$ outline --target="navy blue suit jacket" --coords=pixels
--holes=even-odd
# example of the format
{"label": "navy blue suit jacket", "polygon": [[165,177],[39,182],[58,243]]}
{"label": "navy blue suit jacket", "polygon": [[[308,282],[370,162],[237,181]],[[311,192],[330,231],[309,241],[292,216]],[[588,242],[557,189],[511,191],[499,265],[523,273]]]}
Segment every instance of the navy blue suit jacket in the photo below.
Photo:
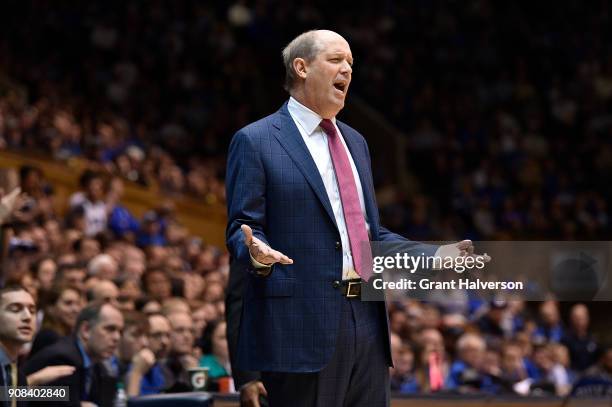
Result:
{"label": "navy blue suit jacket", "polygon": [[[342,299],[340,292],[333,285],[333,281],[342,279],[342,250],[339,246],[340,236],[322,179],[305,143],[288,111],[286,102],[279,111],[240,130],[234,135],[229,150],[226,182],[228,206],[227,244],[234,261],[239,262],[246,274],[241,322],[238,338],[237,364],[240,369],[256,371],[313,372],[321,370],[330,359],[335,349]],[[338,120],[337,124],[345,140],[360,176],[372,241],[403,241],[417,252],[432,256],[436,247],[413,242],[389,231],[380,225],[371,170],[370,156],[366,140],[355,130]],[[254,275],[248,250],[243,241],[242,224],[250,225],[255,236],[293,259],[294,263],[290,265],[276,264],[268,277]],[[380,346],[386,347],[390,365],[388,330],[382,336],[387,338]],[[380,302],[380,316],[388,323],[385,304]]]}

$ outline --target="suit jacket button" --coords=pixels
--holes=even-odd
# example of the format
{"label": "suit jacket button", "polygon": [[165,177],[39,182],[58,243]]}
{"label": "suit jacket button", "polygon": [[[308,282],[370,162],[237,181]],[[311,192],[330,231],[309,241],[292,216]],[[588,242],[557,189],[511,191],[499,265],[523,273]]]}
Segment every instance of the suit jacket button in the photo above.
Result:
{"label": "suit jacket button", "polygon": [[340,241],[336,241],[335,244],[335,249],[337,250],[341,249],[342,246]]}
{"label": "suit jacket button", "polygon": [[336,280],[333,283],[333,288],[338,289],[336,288],[340,287],[340,281]]}

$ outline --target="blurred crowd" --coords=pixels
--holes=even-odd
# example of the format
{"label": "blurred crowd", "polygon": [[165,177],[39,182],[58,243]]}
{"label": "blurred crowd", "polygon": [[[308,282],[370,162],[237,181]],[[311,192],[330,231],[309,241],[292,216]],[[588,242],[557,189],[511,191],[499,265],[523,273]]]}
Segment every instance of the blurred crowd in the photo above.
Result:
{"label": "blurred crowd", "polygon": [[[228,276],[228,258],[223,249],[205,245],[174,218],[171,207],[154,208],[139,220],[120,204],[124,180],[157,187],[165,194],[188,193],[210,202],[224,202],[223,174],[227,144],[236,129],[275,110],[285,98],[280,50],[296,33],[315,27],[329,27],[343,34],[351,44],[355,62],[351,92],[367,100],[406,135],[408,171],[419,183],[419,192],[409,194],[383,176],[376,179],[384,225],[414,240],[510,239],[608,240],[611,232],[608,180],[612,174],[612,68],[610,11],[606,1],[585,6],[565,0],[552,7],[536,2],[350,2],[291,2],[241,0],[234,3],[138,1],[65,3],[11,2],[11,13],[0,14],[0,66],[5,70],[0,83],[0,149],[50,152],[57,159],[85,158],[96,166],[81,176],[81,191],[70,198],[65,218],[54,213],[52,187],[38,168],[21,168],[20,185],[28,197],[12,219],[14,234],[7,243],[7,281],[21,282],[37,294],[40,327],[32,353],[73,331],[77,313],[89,301],[100,299],[116,305],[125,315],[125,330],[112,366],[125,373],[130,364],[151,375],[130,392],[156,393],[184,380],[185,368],[199,364],[213,366],[218,378],[229,374],[222,303]],[[555,300],[542,303],[534,314],[519,300],[500,299],[453,311],[442,304],[410,301],[391,303],[392,345],[396,366],[392,372],[393,390],[402,393],[445,391],[565,395],[581,373],[612,376],[612,351],[600,343],[590,328],[589,307],[578,303],[563,317]]]}
{"label": "blurred crowd", "polygon": [[[330,27],[346,36],[356,59],[351,92],[366,100],[406,135],[408,171],[420,185],[418,191],[404,191],[380,170],[378,182],[383,217],[392,228],[416,239],[454,239],[467,236],[480,239],[605,239],[610,236],[609,204],[610,192],[604,181],[612,172],[611,128],[612,62],[609,51],[610,24],[607,2],[599,2],[587,8],[567,0],[552,9],[534,2],[499,3],[482,0],[463,2],[351,2],[351,8],[344,2],[310,1],[299,5],[271,0],[219,3],[188,0],[174,3],[126,1],[116,5],[89,2],[70,5],[47,5],[31,2],[12,2],[12,12],[0,16],[0,62],[8,76],[23,86],[28,98],[0,98],[0,148],[40,148],[59,158],[79,156],[101,163],[105,170],[137,182],[158,184],[166,193],[188,192],[207,199],[224,201],[222,180],[226,149],[233,131],[277,109],[286,97],[281,86],[283,75],[280,52],[288,38],[311,27]],[[573,28],[568,30],[565,16],[572,16]]]}
{"label": "blurred crowd", "polygon": [[412,301],[394,302],[389,310],[392,335],[391,345],[395,366],[392,370],[391,385],[393,391],[404,394],[443,392],[470,394],[484,393],[489,394],[549,395],[566,396],[582,377],[599,377],[609,381],[612,377],[612,347],[600,344],[590,328],[590,312],[586,304],[578,303],[572,306],[566,318],[562,318],[558,301],[550,300],[540,303],[536,312],[531,312],[522,300],[495,299],[488,302],[475,300],[471,311],[464,313],[445,310],[437,304]]}
{"label": "blurred crowd", "polygon": [[[204,244],[200,238],[190,235],[186,227],[177,221],[171,208],[165,207],[153,208],[141,218],[136,218],[121,203],[122,179],[118,177],[109,178],[89,169],[81,175],[81,188],[69,198],[65,217],[55,213],[53,189],[38,167],[24,166],[16,172],[22,193],[15,200],[13,195],[3,195],[1,212],[3,284],[9,286],[16,284],[26,287],[33,296],[38,308],[36,316],[36,334],[29,348],[24,351],[25,367],[53,365],[44,350],[79,333],[76,324],[86,306],[109,304],[121,312],[124,324],[118,336],[106,339],[106,352],[110,347],[112,357],[106,356],[108,371],[124,381],[126,390],[131,395],[190,390],[187,369],[202,366],[210,367],[211,380],[229,376],[231,371],[225,335],[224,294],[229,272],[228,254],[216,247]],[[5,210],[8,201],[13,210]]]}

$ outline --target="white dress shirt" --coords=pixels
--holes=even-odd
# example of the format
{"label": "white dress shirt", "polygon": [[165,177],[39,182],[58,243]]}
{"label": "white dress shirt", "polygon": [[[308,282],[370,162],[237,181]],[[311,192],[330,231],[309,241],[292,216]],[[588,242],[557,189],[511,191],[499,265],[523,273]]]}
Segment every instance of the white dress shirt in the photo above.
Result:
{"label": "white dress shirt", "polygon": [[[340,234],[343,253],[342,279],[360,278],[354,269],[352,254],[339,191],[332,160],[328,145],[327,135],[319,125],[322,120],[322,117],[297,101],[291,96],[288,103],[288,110],[298,129],[316,165],[324,184]],[[349,150],[333,117],[332,121],[348,156],[356,185],[360,204],[366,223],[366,227],[369,233],[369,224],[367,220],[363,191],[359,175]]]}

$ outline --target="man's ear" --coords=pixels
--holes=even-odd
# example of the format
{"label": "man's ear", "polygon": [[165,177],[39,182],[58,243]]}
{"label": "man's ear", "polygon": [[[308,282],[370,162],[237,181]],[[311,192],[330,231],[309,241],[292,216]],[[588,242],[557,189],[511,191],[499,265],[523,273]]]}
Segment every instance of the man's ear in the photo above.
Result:
{"label": "man's ear", "polygon": [[83,339],[86,342],[88,342],[91,336],[91,326],[89,322],[88,321],[84,321],[81,326],[78,333],[79,337]]}
{"label": "man's ear", "polygon": [[307,66],[306,61],[302,58],[295,58],[293,61],[293,67],[294,71],[299,78],[305,79],[307,75]]}

